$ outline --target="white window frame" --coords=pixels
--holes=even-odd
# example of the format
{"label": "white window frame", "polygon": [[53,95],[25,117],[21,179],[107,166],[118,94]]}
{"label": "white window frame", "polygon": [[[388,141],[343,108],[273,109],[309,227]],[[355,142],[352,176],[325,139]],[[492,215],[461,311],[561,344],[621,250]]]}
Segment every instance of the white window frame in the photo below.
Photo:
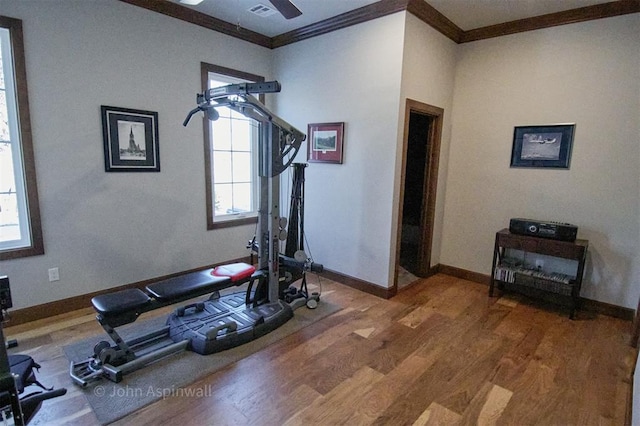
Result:
{"label": "white window frame", "polygon": [[[259,192],[256,184],[258,177],[258,149],[259,123],[225,107],[218,108],[219,117],[217,121],[209,121],[210,131],[211,157],[212,171],[212,196],[215,204],[218,198],[216,188],[221,183],[216,181],[216,163],[215,159],[217,154],[228,154],[232,156],[234,153],[243,152],[234,149],[235,137],[232,130],[234,122],[239,121],[250,122],[251,128],[249,146],[250,163],[249,178],[251,203],[250,208],[244,211],[237,211],[221,213],[216,212],[214,204],[214,212],[213,219],[214,223],[246,218],[253,217],[257,217],[258,211],[258,202]],[[209,72],[209,89],[229,84],[243,83],[247,81],[216,73]],[[216,143],[217,134],[214,127],[224,124],[229,126],[229,133],[233,142],[231,142],[228,149],[219,149],[220,144]],[[233,179],[229,182],[221,184],[232,186],[239,183]],[[235,165],[232,160],[232,169]]]}
{"label": "white window frame", "polygon": [[[254,122],[251,145],[251,168],[250,172],[252,200],[253,204],[250,211],[216,214],[215,209],[215,182],[214,157],[216,152],[215,145],[215,136],[212,122],[204,117],[205,173],[206,178],[207,220],[207,229],[214,229],[222,227],[235,226],[253,223],[257,223],[259,203],[259,178],[258,171],[259,149],[258,145],[259,133],[259,123]],[[264,77],[259,76],[210,64],[202,63],[201,67],[202,83],[204,90],[210,89],[212,80],[229,84],[264,81]],[[246,118],[237,118],[245,121]],[[223,111],[222,107],[219,112]]]}
{"label": "white window frame", "polygon": [[[0,260],[44,254],[32,143],[31,138],[23,39],[22,34],[22,22],[17,19],[0,16],[0,42],[2,50],[2,66],[4,78],[4,87],[0,88],[6,101],[6,116],[8,128],[8,140],[3,140],[3,145],[10,144],[12,170],[4,171],[0,178],[6,181],[10,181],[10,185],[4,185],[4,193],[0,194],[0,208],[17,210],[17,216],[8,211],[0,212],[0,226],[17,226],[19,236],[13,239],[5,238],[0,239]],[[14,193],[16,202],[8,201],[13,197]],[[8,191],[7,186],[11,187]]]}

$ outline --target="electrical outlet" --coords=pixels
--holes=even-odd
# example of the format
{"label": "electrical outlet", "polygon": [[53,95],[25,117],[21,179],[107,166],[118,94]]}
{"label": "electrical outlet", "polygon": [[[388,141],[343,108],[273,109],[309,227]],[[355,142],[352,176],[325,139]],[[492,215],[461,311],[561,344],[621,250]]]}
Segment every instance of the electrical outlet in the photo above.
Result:
{"label": "electrical outlet", "polygon": [[59,268],[57,267],[53,268],[50,268],[48,271],[49,281],[52,282],[59,281],[60,277],[59,276]]}

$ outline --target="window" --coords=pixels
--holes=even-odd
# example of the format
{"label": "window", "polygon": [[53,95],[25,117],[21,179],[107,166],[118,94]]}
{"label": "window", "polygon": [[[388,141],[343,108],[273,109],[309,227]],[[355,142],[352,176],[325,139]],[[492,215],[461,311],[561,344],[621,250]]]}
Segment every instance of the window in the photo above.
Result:
{"label": "window", "polygon": [[[259,123],[237,112],[225,107],[216,108],[220,117],[215,121],[204,120],[205,153],[208,229],[257,222],[258,201],[259,196],[258,189],[259,180],[258,173],[258,153]],[[201,65],[203,88],[213,88],[235,83],[264,81],[263,77],[204,63]]]}
{"label": "window", "polygon": [[36,255],[44,253],[41,228],[31,136],[22,30],[22,22],[17,19],[0,16],[0,260]]}

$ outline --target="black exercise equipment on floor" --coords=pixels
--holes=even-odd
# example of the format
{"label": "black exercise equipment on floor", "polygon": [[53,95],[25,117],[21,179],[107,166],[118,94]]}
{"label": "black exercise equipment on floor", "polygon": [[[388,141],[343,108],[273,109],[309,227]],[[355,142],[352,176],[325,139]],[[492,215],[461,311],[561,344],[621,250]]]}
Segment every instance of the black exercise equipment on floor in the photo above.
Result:
{"label": "black exercise equipment on floor", "polygon": [[[0,343],[0,392],[0,420],[9,420],[15,425],[26,425],[31,421],[45,400],[52,399],[66,394],[66,388],[54,389],[43,386],[36,378],[34,370],[41,368],[31,356],[18,354],[13,356],[8,354],[3,331],[4,311],[12,307],[12,303],[9,285],[9,278],[3,275],[0,279]],[[17,342],[13,341],[12,347],[17,346]],[[30,390],[28,394],[22,395],[26,390]],[[32,391],[34,385],[38,390]]]}
{"label": "black exercise equipment on floor", "polygon": [[[217,352],[249,342],[279,327],[293,317],[295,309],[302,306],[316,308],[320,295],[316,293],[308,294],[306,272],[322,272],[322,265],[315,263],[304,253],[303,202],[304,165],[295,164],[290,223],[287,231],[287,218],[280,216],[280,174],[290,167],[305,135],[267,109],[252,93],[280,92],[280,83],[275,82],[235,84],[207,90],[197,96],[198,107],[190,112],[183,125],[197,112],[203,111],[210,120],[218,119],[217,107],[227,107],[259,122],[259,160],[260,198],[257,233],[248,247],[259,256],[257,268],[243,262],[186,274],[148,285],[144,290],[133,288],[94,297],[91,302],[98,313],[97,319],[113,342],[102,341],[95,345],[93,352],[85,361],[70,363],[70,375],[76,384],[86,386],[92,381],[103,377],[116,382],[121,381],[124,375],[166,356],[187,349],[205,355]],[[142,314],[151,310],[189,300],[210,293],[209,299],[177,308],[168,318],[165,327],[128,341],[123,340],[115,329],[120,326],[133,322]],[[247,286],[246,291],[222,296],[220,290],[243,285]],[[287,245],[284,254],[280,253],[279,244],[286,239]],[[301,279],[299,289],[292,284]]]}
{"label": "black exercise equipment on floor", "polygon": [[[98,313],[96,318],[112,341],[113,345],[106,341],[101,341],[94,346],[94,353],[84,361],[71,363],[70,375],[76,384],[85,386],[92,380],[104,377],[115,382],[121,381],[124,374],[134,371],[165,356],[187,349],[190,340],[181,340],[171,343],[168,339],[170,329],[168,325],[160,329],[132,340],[126,341],[120,337],[115,328],[135,321],[140,315],[146,312],[208,294],[216,294],[221,290],[251,282],[264,280],[264,274],[255,271],[253,266],[242,263],[237,263],[202,271],[185,274],[148,285],[144,291],[136,288],[127,289],[94,297],[91,304]],[[210,334],[211,339],[217,337]]]}

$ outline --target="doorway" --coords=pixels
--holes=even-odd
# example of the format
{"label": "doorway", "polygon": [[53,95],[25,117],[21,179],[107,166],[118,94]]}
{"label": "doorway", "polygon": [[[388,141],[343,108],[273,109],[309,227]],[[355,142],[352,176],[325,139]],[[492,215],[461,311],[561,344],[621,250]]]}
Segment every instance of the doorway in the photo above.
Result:
{"label": "doorway", "polygon": [[398,227],[398,240],[396,262],[396,286],[402,287],[406,280],[416,277],[424,278],[432,275],[431,264],[431,257],[437,186],[438,165],[443,114],[443,109],[408,99],[406,105],[403,144],[402,179],[400,197],[400,209]]}

